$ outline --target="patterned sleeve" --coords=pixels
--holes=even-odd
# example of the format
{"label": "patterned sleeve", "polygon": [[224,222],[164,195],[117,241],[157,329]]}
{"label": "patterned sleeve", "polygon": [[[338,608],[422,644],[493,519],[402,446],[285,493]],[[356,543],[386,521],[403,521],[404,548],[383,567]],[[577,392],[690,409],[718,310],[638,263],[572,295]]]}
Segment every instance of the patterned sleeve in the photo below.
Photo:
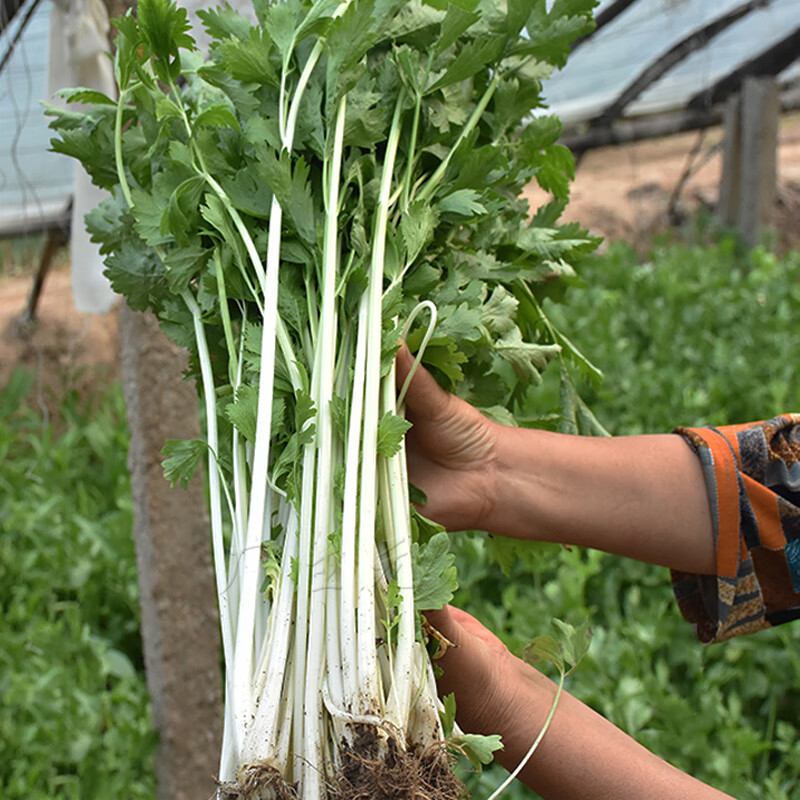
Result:
{"label": "patterned sleeve", "polygon": [[719,641],[800,618],[800,414],[780,416],[765,422],[717,428],[679,428],[674,431],[684,437],[700,459],[705,476],[715,532],[717,571],[716,576],[702,576],[676,571],[672,573],[673,587],[683,616],[695,625],[700,640],[705,643]]}

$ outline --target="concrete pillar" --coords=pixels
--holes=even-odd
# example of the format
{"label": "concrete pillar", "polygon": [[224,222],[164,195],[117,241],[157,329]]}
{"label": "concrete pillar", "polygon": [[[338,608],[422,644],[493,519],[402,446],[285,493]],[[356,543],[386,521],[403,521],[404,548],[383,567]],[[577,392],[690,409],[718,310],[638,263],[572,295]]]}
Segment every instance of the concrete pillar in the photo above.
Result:
{"label": "concrete pillar", "polygon": [[720,183],[717,213],[722,222],[727,226],[732,227],[737,225],[740,196],[740,178],[741,150],[740,99],[738,95],[733,95],[727,100],[723,116],[724,135],[723,140],[723,167]]}
{"label": "concrete pillar", "polygon": [[720,187],[718,213],[724,223],[738,227],[745,241],[751,246],[757,243],[761,230],[770,223],[776,195],[778,122],[780,108],[776,80],[771,77],[748,77],[743,83],[740,97],[730,99],[725,112],[725,137],[723,147],[723,171]]}
{"label": "concrete pillar", "polygon": [[160,452],[166,440],[199,438],[198,403],[194,385],[181,379],[187,356],[164,337],[153,315],[134,312],[125,304],[121,305],[119,321],[122,377],[131,437],[129,461],[133,488],[134,524],[142,614],[142,634],[148,686],[151,694],[154,720],[160,739],[156,760],[158,800],[205,800],[214,794],[221,742],[222,700],[219,629],[203,477],[199,473],[186,489],[171,488],[163,476]]}
{"label": "concrete pillar", "polygon": [[776,195],[779,98],[775,78],[746,78],[742,88],[741,139],[741,194],[739,206],[738,226],[745,240],[752,246],[757,243],[759,232],[770,223]]}

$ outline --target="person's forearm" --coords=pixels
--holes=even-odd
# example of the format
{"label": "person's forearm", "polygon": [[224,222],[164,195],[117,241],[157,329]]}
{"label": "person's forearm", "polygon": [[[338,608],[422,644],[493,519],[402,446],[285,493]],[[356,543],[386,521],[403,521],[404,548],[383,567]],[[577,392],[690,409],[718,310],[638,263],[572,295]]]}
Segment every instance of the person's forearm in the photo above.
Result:
{"label": "person's forearm", "polygon": [[[729,797],[677,769],[652,753],[571,695],[563,693],[550,726],[537,750],[519,776],[521,780],[547,800],[652,800],[721,800]],[[515,684],[516,711],[500,733],[507,748],[498,755],[498,761],[509,770],[514,770],[538,735],[555,693],[555,685],[531,667],[519,662],[520,677]]]}
{"label": "person's forearm", "polygon": [[572,436],[527,429],[502,428],[498,436],[496,459],[496,499],[485,528],[501,535],[586,546],[689,572],[708,574],[715,572],[715,552],[712,520],[700,463],[685,442],[676,434],[604,438]]}
{"label": "person's forearm", "polygon": [[[518,777],[547,800],[684,800],[721,800],[727,796],[687,775],[656,756],[570,694],[562,693],[550,725],[536,750]],[[498,638],[467,613],[450,607],[426,614],[431,630],[448,642],[437,662],[442,671],[437,681],[441,696],[455,694],[457,723],[468,733],[501,735],[504,749],[495,753],[498,761],[511,772],[519,765],[541,732],[556,695],[556,685],[529,665],[509,652]]]}

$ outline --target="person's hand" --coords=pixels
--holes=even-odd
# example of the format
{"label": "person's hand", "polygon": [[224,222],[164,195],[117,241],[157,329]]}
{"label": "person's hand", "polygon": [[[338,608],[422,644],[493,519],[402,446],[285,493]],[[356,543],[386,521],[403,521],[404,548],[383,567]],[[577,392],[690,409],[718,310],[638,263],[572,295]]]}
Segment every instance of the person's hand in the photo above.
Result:
{"label": "person's hand", "polygon": [[498,638],[467,612],[451,606],[445,606],[442,610],[425,612],[428,624],[448,642],[442,655],[434,662],[444,670],[437,682],[440,695],[455,694],[457,720],[462,729],[471,733],[492,734],[507,728],[509,715],[514,716],[514,692],[508,689],[517,685],[519,662]]}
{"label": "person's hand", "polygon": [[[681,772],[646,749],[608,721],[565,691],[540,746],[521,770],[519,778],[545,800],[605,800],[622,797],[628,800],[688,800],[734,800]],[[511,772],[527,757],[530,748],[540,735],[556,695],[556,686],[538,671],[510,653],[500,640],[464,611],[446,605],[441,611],[425,612],[428,623],[452,644],[437,661],[445,673],[437,682],[440,695],[455,694],[457,722],[465,733],[502,735],[503,748],[495,754],[498,762]]]}
{"label": "person's hand", "polygon": [[[420,512],[451,530],[483,528],[495,505],[497,478],[496,470],[497,426],[464,401],[442,389],[421,365],[414,375],[406,395],[407,417],[413,425],[406,437],[409,480],[427,495],[428,501]],[[402,386],[413,364],[413,356],[404,344],[397,355],[397,373],[398,387]]]}

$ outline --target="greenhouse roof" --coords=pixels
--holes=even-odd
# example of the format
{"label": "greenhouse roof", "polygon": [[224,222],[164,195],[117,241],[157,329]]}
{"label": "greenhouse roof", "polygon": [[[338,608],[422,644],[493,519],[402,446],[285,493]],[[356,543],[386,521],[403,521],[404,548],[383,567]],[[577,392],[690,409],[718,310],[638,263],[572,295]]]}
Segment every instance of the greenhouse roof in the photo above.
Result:
{"label": "greenhouse roof", "polygon": [[[727,15],[735,17],[738,10],[742,15],[683,59],[645,89],[624,111],[624,117],[634,117],[678,109],[753,58],[772,49],[794,33],[794,64],[779,72],[779,79],[787,84],[795,82],[800,74],[797,61],[800,54],[800,0],[776,0],[757,2],[741,0],[634,0],[625,10],[576,48],[565,68],[553,75],[546,85],[546,94],[551,108],[567,125],[588,120],[600,114],[646,68],[692,34]],[[604,0],[598,7],[598,14],[617,4],[611,0]]]}

